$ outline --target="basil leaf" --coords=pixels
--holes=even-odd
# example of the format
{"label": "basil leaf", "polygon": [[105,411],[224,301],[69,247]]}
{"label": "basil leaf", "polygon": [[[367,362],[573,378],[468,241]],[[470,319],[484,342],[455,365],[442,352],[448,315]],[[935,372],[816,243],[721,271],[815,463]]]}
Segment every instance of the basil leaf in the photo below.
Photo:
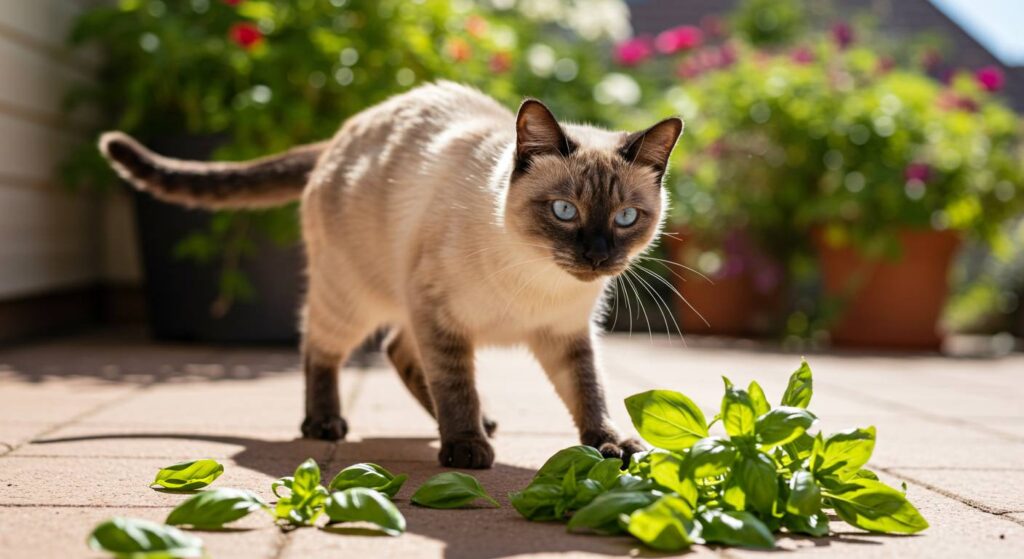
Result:
{"label": "basil leaf", "polygon": [[533,483],[522,491],[510,493],[509,498],[512,505],[522,516],[529,520],[536,521],[544,521],[560,519],[563,514],[556,514],[555,510],[563,495],[562,488],[559,484],[551,483]]}
{"label": "basil leaf", "polygon": [[698,491],[695,481],[685,472],[683,459],[671,454],[659,454],[652,457],[650,476],[657,484],[669,491],[677,493],[691,507],[695,507],[698,499]]}
{"label": "basil leaf", "polygon": [[650,505],[635,511],[628,516],[627,531],[653,549],[674,552],[689,548],[699,533],[699,525],[694,522],[693,511],[689,503],[675,495],[665,495]]}
{"label": "basil leaf", "polygon": [[221,528],[224,524],[243,518],[255,510],[268,507],[265,503],[251,492],[229,488],[221,488],[213,490],[201,492],[184,501],[171,511],[166,520],[167,525],[189,525],[196,528],[209,529]]}
{"label": "basil leaf", "polygon": [[195,558],[203,556],[203,545],[201,539],[176,528],[139,519],[115,517],[98,525],[92,532],[87,541],[88,545],[92,550],[109,552],[120,559]]}
{"label": "basil leaf", "polygon": [[[311,457],[299,465],[292,476],[281,478],[272,484],[272,491],[279,499],[275,506],[274,513],[277,520],[289,524],[301,526],[313,524],[323,511],[323,505],[328,495],[327,489],[320,485],[321,476],[319,466]],[[288,489],[288,493],[279,493],[280,488]]]}
{"label": "basil leaf", "polygon": [[813,451],[815,438],[805,432],[793,440],[781,446],[785,452],[789,456],[791,460],[800,464],[805,460],[811,456]]}
{"label": "basil leaf", "polygon": [[812,372],[806,360],[802,360],[801,366],[790,376],[787,387],[784,393],[781,401],[781,405],[803,408],[807,408],[810,402],[813,393],[812,384]]}
{"label": "basil leaf", "polygon": [[629,515],[635,510],[650,504],[661,496],[661,492],[645,491],[614,491],[599,495],[591,503],[577,511],[570,519],[567,527],[570,532],[587,531],[608,535],[620,533],[624,531],[619,522],[619,515]]}
{"label": "basil leaf", "polygon": [[739,455],[737,449],[728,439],[717,437],[707,437],[695,443],[688,453],[685,466],[695,478],[700,479],[720,476],[726,474]]}
{"label": "basil leaf", "polygon": [[875,445],[876,431],[873,426],[865,429],[854,429],[836,433],[823,440],[815,449],[811,459],[811,470],[817,477],[833,476],[841,480],[845,480],[851,477],[857,472],[869,461]]}
{"label": "basil leaf", "polygon": [[547,460],[535,475],[534,480],[545,478],[561,481],[570,468],[574,470],[576,475],[586,476],[594,466],[605,459],[596,448],[583,445],[577,445],[559,451]]}
{"label": "basil leaf", "polygon": [[795,440],[814,424],[817,418],[805,409],[796,407],[783,406],[774,409],[756,419],[755,430],[759,443],[767,447],[782,445]]}
{"label": "basil leaf", "polygon": [[739,437],[753,435],[755,427],[755,415],[752,403],[748,394],[745,390],[735,388],[728,378],[723,377],[726,387],[724,396],[721,405],[721,414],[726,431],[730,437]]}
{"label": "basil leaf", "polygon": [[740,511],[707,510],[696,518],[702,526],[701,535],[706,542],[757,548],[774,548],[774,537],[766,525],[750,512]]}
{"label": "basil leaf", "polygon": [[595,481],[604,489],[609,489],[615,485],[618,479],[623,473],[621,468],[622,464],[621,459],[615,458],[609,458],[603,460],[594,466],[587,474],[587,479]]}
{"label": "basil leaf", "polygon": [[747,391],[751,401],[752,406],[754,410],[755,416],[760,416],[770,411],[771,407],[760,385],[755,381],[751,381],[748,387]]}
{"label": "basil leaf", "polygon": [[585,479],[577,484],[574,488],[572,493],[565,493],[560,501],[559,516],[562,516],[567,511],[577,510],[589,504],[595,498],[607,490],[595,480]]}
{"label": "basil leaf", "polygon": [[379,465],[371,463],[359,463],[348,467],[340,471],[333,479],[328,487],[329,491],[334,492],[356,487],[362,487],[376,490],[392,498],[396,495],[408,477],[406,474],[395,475]]}
{"label": "basil leaf", "polygon": [[922,531],[929,526],[927,522],[913,505],[909,503],[903,493],[880,482],[868,479],[855,479],[836,488],[830,488],[826,494],[838,516],[851,525],[870,531],[885,533],[903,533],[908,534]]}
{"label": "basil leaf", "polygon": [[738,510],[752,509],[766,516],[771,515],[777,498],[779,489],[775,465],[771,457],[761,452],[752,455],[744,456],[735,464],[725,482],[724,500]]}
{"label": "basil leaf", "polygon": [[879,481],[877,474],[870,470],[866,469],[861,469],[854,473],[851,477],[851,479],[868,479],[876,481]]}
{"label": "basil leaf", "polygon": [[824,512],[820,511],[815,514],[808,516],[801,516],[790,514],[786,514],[783,518],[783,525],[792,533],[806,534],[816,537],[822,537],[829,534],[829,518]]}
{"label": "basil leaf", "polygon": [[410,500],[415,504],[431,508],[448,509],[462,507],[477,499],[483,498],[496,506],[500,507],[499,503],[486,493],[477,480],[472,476],[457,472],[446,472],[434,476],[428,480],[416,490]]}
{"label": "basil leaf", "polygon": [[331,524],[346,522],[367,522],[377,525],[388,535],[397,536],[404,532],[406,528],[406,522],[404,517],[397,508],[385,495],[378,491],[363,487],[354,487],[340,491],[333,492],[326,501],[325,510]]}
{"label": "basil leaf", "polygon": [[631,396],[625,400],[627,410],[638,433],[651,445],[672,451],[682,451],[688,449],[694,442],[708,435],[708,428],[704,415],[694,402],[681,393],[667,390],[653,390]]}
{"label": "basil leaf", "polygon": [[789,484],[789,493],[786,504],[786,511],[793,515],[810,516],[821,511],[821,492],[812,474],[804,469],[794,472]]}
{"label": "basil leaf", "polygon": [[217,461],[210,459],[202,459],[193,461],[184,462],[165,467],[160,470],[151,486],[156,485],[167,489],[179,491],[187,491],[199,489],[208,486],[223,473],[224,467]]}

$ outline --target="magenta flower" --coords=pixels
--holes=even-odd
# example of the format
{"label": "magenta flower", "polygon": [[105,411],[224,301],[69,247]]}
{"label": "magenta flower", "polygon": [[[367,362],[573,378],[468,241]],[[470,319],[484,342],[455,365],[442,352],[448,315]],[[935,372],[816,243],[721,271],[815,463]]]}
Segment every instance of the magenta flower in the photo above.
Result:
{"label": "magenta flower", "polygon": [[904,176],[907,181],[915,180],[923,183],[929,180],[931,173],[931,168],[927,163],[915,162],[907,165],[904,170]]}
{"label": "magenta flower", "polygon": [[791,53],[791,60],[798,64],[809,64],[815,61],[815,55],[808,47],[799,47]]}
{"label": "magenta flower", "polygon": [[638,37],[622,42],[615,46],[614,55],[615,60],[620,64],[627,66],[634,66],[648,59],[653,53],[650,44],[649,38],[643,37]]}
{"label": "magenta flower", "polygon": [[831,30],[833,39],[834,41],[840,49],[844,49],[850,45],[854,40],[854,35],[852,27],[843,21],[838,23],[834,24]]}
{"label": "magenta flower", "polygon": [[655,45],[658,51],[664,54],[671,54],[679,51],[692,49],[700,45],[703,39],[703,33],[699,28],[692,26],[680,26],[662,32],[657,37],[655,41]]}
{"label": "magenta flower", "polygon": [[978,83],[986,90],[990,92],[995,92],[1001,90],[1005,84],[1005,74],[1001,69],[995,66],[988,66],[980,69],[975,73],[975,77]]}

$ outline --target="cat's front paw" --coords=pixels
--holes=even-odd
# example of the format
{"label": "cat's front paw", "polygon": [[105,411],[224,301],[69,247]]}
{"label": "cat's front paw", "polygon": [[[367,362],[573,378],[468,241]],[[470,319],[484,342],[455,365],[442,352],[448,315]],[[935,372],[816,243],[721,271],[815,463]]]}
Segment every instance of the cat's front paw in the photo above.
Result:
{"label": "cat's front paw", "polygon": [[494,453],[493,449],[486,439],[478,435],[461,436],[442,441],[441,448],[438,458],[441,466],[455,468],[480,469],[486,469],[492,466],[494,459]]}
{"label": "cat's front paw", "polygon": [[642,443],[634,439],[619,439],[619,435],[609,426],[598,430],[584,432],[581,436],[581,442],[596,449],[606,458],[621,458],[624,470],[629,465],[632,455],[646,451]]}
{"label": "cat's front paw", "polygon": [[304,438],[315,439],[329,441],[337,441],[345,438],[348,429],[346,420],[339,416],[307,416],[304,420],[301,427],[301,431]]}
{"label": "cat's front paw", "polygon": [[623,470],[629,465],[632,455],[643,452],[646,450],[642,443],[634,439],[626,439],[616,442],[607,442],[602,444],[597,448],[604,458],[621,458]]}

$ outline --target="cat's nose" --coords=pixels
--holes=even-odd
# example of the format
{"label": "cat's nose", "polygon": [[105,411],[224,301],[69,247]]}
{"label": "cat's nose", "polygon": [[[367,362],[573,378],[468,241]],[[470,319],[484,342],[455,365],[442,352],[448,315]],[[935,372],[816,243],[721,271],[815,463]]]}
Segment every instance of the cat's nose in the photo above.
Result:
{"label": "cat's nose", "polygon": [[592,265],[595,270],[603,263],[609,259],[609,252],[607,242],[602,238],[600,237],[591,242],[587,250],[585,251],[584,256]]}

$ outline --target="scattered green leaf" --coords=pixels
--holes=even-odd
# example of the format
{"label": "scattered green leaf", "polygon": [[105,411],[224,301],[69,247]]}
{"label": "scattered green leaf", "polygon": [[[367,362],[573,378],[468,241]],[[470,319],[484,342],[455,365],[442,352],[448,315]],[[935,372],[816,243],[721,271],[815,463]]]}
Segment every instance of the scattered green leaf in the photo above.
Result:
{"label": "scattered green leaf", "polygon": [[498,502],[487,493],[473,476],[458,472],[446,472],[434,476],[428,480],[416,490],[411,499],[414,504],[431,508],[449,509],[462,507],[478,499],[483,499],[491,503],[495,506],[500,506]]}
{"label": "scattered green leaf", "polygon": [[162,468],[157,474],[151,486],[155,485],[167,489],[178,491],[190,491],[200,489],[209,485],[223,473],[224,467],[217,461],[210,459],[201,459],[199,460],[183,462]]}

